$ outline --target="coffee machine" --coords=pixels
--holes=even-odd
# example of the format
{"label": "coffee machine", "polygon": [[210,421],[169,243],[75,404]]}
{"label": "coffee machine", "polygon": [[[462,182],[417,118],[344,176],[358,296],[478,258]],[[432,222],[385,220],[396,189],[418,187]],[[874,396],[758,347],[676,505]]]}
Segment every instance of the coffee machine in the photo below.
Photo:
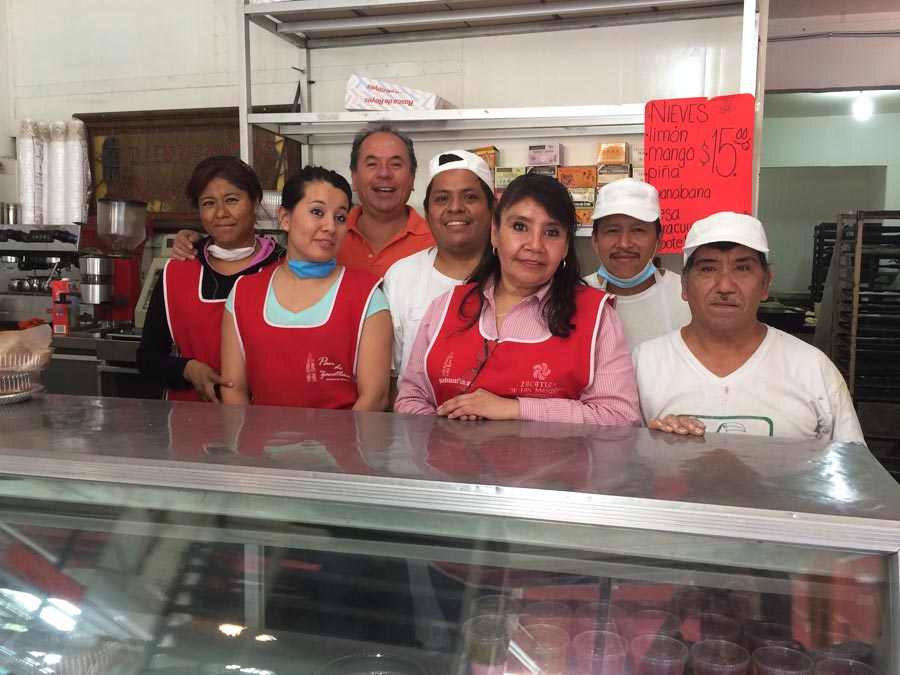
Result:
{"label": "coffee machine", "polygon": [[[141,290],[141,264],[144,243],[147,235],[147,203],[138,201],[117,199],[100,199],[97,203],[97,218],[96,241],[91,241],[93,233],[86,230],[82,237],[82,254],[78,262],[81,275],[79,286],[80,300],[83,309],[87,306],[92,308],[94,321],[100,329],[118,329],[131,327],[134,319],[134,312]],[[104,252],[84,252],[84,248],[99,249]]]}

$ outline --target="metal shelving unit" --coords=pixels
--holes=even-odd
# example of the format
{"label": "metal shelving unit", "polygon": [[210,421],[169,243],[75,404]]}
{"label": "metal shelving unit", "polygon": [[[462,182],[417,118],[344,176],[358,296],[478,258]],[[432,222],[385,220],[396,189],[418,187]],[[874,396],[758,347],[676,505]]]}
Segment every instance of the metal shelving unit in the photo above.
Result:
{"label": "metal shelving unit", "polygon": [[[561,0],[514,2],[503,0],[300,0],[252,3],[248,0],[238,0],[238,37],[241,152],[244,160],[250,162],[249,137],[254,124],[303,142],[307,147],[323,144],[349,143],[351,136],[368,122],[389,120],[416,139],[527,138],[643,133],[643,104],[608,106],[599,105],[489,109],[457,109],[409,113],[385,112],[310,112],[310,84],[309,53],[312,49],[527,33],[656,22],[742,16],[741,92],[756,93],[759,29],[758,0]],[[285,114],[252,114],[249,24],[253,23],[296,46],[303,52],[298,113]]]}
{"label": "metal shelving unit", "polygon": [[854,214],[842,214],[838,217],[835,248],[835,288],[832,325],[834,332],[831,357],[843,374],[858,410],[868,440],[879,439],[888,447],[883,449],[873,447],[873,451],[895,476],[900,477],[900,427],[895,422],[900,419],[900,364],[895,357],[900,347],[900,225],[891,225],[884,221],[900,220],[900,211],[861,211]]}

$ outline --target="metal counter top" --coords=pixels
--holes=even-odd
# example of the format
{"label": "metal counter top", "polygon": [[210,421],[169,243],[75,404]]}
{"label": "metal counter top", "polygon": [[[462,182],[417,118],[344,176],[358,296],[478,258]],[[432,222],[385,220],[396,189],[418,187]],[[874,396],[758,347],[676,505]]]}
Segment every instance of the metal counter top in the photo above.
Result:
{"label": "metal counter top", "polygon": [[[403,523],[394,512],[393,526],[404,529],[428,512],[429,526],[467,514],[487,518],[541,522],[648,530],[892,553],[900,549],[900,488],[863,445],[714,434],[701,438],[682,438],[641,429],[526,422],[462,422],[427,416],[64,396],[46,396],[20,405],[0,407],[0,475],[45,480],[46,498],[75,501],[97,499],[145,500],[147,506],[171,505],[172,493],[191,503],[177,508],[230,509],[233,514],[295,520],[323,513],[322,505],[332,505],[331,520],[357,523],[387,511],[407,513]],[[15,495],[15,480],[0,481],[0,494]],[[141,486],[157,497],[139,497],[134,486]]]}

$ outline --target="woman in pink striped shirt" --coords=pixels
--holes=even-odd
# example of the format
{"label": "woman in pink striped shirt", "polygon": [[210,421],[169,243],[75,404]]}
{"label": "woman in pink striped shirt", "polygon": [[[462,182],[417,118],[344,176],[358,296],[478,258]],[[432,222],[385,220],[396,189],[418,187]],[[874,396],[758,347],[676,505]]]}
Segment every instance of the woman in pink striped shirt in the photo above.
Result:
{"label": "woman in pink striped shirt", "polygon": [[620,323],[607,293],[583,284],[574,248],[575,212],[568,191],[553,178],[529,174],[515,179],[504,192],[496,208],[489,246],[469,282],[437,298],[428,308],[416,338],[394,408],[398,413],[435,414],[462,420],[515,419],[639,426],[641,418],[632,363]]}

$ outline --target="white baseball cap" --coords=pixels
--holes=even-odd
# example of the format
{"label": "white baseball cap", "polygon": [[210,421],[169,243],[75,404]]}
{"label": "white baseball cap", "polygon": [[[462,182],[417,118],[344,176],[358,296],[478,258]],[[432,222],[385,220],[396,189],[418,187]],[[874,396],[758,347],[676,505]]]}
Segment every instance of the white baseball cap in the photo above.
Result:
{"label": "white baseball cap", "polygon": [[659,194],[656,188],[648,183],[631,178],[624,178],[612,182],[602,187],[599,191],[592,219],[596,220],[609,215],[622,214],[632,217],[644,222],[654,222],[660,218]]}
{"label": "white baseball cap", "polygon": [[720,242],[729,242],[742,245],[764,254],[768,262],[769,249],[766,234],[762,224],[758,219],[748,215],[731,212],[719,212],[695,222],[686,237],[683,248],[684,254],[684,262],[686,263],[695,250],[704,245]]}
{"label": "white baseball cap", "polygon": [[429,161],[429,175],[428,184],[430,185],[435,176],[445,171],[460,169],[467,170],[473,173],[494,191],[494,184],[492,171],[484,160],[476,154],[459,149],[440,152]]}

